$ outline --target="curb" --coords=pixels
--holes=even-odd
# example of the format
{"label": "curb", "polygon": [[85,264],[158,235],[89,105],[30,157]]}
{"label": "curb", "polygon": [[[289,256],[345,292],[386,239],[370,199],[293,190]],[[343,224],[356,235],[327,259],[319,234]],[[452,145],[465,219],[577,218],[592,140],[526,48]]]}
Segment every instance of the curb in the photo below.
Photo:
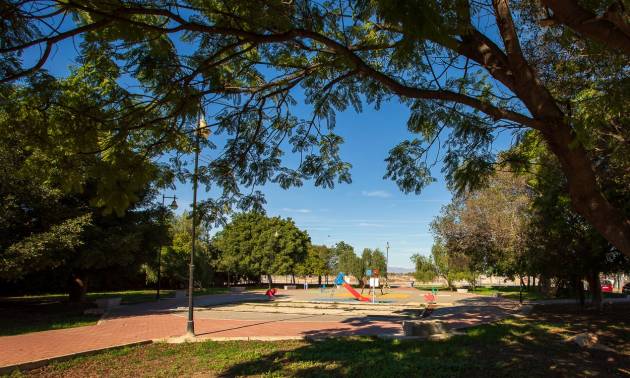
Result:
{"label": "curb", "polygon": [[117,345],[103,348],[93,349],[85,351],[48,358],[12,365],[0,366],[0,374],[9,374],[16,370],[31,370],[56,362],[65,361],[77,357],[91,355],[107,351],[149,344],[153,343],[153,340],[142,341]]}

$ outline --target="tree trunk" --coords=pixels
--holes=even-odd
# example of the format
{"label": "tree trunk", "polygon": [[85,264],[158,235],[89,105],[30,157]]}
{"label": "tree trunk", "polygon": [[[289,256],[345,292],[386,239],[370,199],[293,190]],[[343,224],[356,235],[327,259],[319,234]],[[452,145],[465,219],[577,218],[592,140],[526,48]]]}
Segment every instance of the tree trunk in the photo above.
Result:
{"label": "tree trunk", "polygon": [[270,274],[267,274],[268,284],[269,289],[271,289],[272,285],[272,278]]}
{"label": "tree trunk", "polygon": [[522,276],[519,276],[520,283],[519,286],[519,303],[522,304],[523,302],[523,296],[522,291],[523,293],[523,288],[524,284]]}
{"label": "tree trunk", "polygon": [[581,278],[576,276],[574,279],[574,284],[575,289],[577,292],[580,304],[580,307],[583,308],[585,304],[585,299],[583,283]]}
{"label": "tree trunk", "polygon": [[[518,31],[514,25],[508,1],[494,1],[493,2],[498,29],[504,43],[505,55],[498,53],[499,57],[504,58],[498,62],[502,70],[497,71],[492,65],[488,65],[476,55],[471,57],[483,65],[500,81],[513,91],[526,106],[536,121],[528,125],[541,132],[550,149],[559,160],[568,182],[569,193],[574,210],[585,218],[598,232],[625,255],[630,257],[630,221],[614,206],[605,198],[596,177],[595,170],[586,150],[576,136],[570,124],[565,121],[566,117],[553,95],[540,81],[534,68],[532,68],[523,55],[518,36]],[[561,1],[549,1],[557,4]]]}
{"label": "tree trunk", "polygon": [[318,277],[318,284],[321,288],[322,282],[322,277],[320,274]]}
{"label": "tree trunk", "polygon": [[589,285],[592,297],[591,303],[593,307],[601,311],[603,306],[601,288],[601,284],[599,276],[599,272],[592,272],[589,276]]}
{"label": "tree trunk", "polygon": [[620,211],[605,198],[597,181],[594,169],[585,149],[577,142],[568,125],[563,123],[553,127],[551,126],[541,130],[551,150],[558,158],[567,179],[569,192],[573,209],[585,218],[598,232],[625,255],[630,257],[630,221],[624,217]]}
{"label": "tree trunk", "polygon": [[86,298],[88,279],[86,275],[81,273],[77,273],[72,275],[69,284],[69,302],[85,302]]}
{"label": "tree trunk", "polygon": [[291,275],[292,282],[291,280],[292,285],[293,284],[295,284],[295,275],[293,272]]}

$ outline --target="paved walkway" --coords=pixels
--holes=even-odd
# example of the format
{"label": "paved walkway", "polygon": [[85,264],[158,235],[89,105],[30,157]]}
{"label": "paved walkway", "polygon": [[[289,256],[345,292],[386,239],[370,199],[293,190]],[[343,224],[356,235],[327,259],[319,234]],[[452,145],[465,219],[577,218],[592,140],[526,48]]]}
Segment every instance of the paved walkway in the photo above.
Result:
{"label": "paved walkway", "polygon": [[[186,327],[187,313],[180,308],[187,302],[173,299],[152,303],[122,306],[111,313],[97,325],[0,337],[0,367],[51,358],[70,354],[149,340],[163,339],[182,335]],[[385,319],[367,316],[345,315],[274,314],[268,313],[219,312],[208,309],[195,312],[195,330],[198,337],[211,339],[234,338],[251,338],[324,337],[354,335],[402,335],[402,319]],[[503,299],[473,297],[461,299],[457,308],[435,310],[434,316],[462,326],[470,326],[505,317],[513,310],[514,302]],[[204,306],[251,301],[265,300],[261,293],[239,293],[195,298],[197,306]]]}
{"label": "paved walkway", "polygon": [[510,315],[520,312],[522,308],[517,301],[501,298],[485,297],[479,296],[460,300],[456,302],[454,306],[436,308],[427,319],[438,321],[443,324],[446,330],[451,330],[469,327],[498,321]]}

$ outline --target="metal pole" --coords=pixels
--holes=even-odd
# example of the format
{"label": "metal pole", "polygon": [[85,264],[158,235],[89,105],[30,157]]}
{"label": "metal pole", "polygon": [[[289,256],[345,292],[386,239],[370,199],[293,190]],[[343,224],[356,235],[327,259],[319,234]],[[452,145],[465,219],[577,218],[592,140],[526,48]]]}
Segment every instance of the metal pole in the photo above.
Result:
{"label": "metal pole", "polygon": [[[200,139],[199,130],[197,125],[195,140],[195,155],[194,164],[193,187],[193,199],[192,222],[192,246],[190,258],[189,271],[188,296],[189,296],[188,307],[187,335],[194,338],[193,300],[193,283],[194,261],[196,234],[196,212],[197,192],[198,170],[198,163]],[[200,114],[199,124],[201,121],[201,112]]]}
{"label": "metal pole", "polygon": [[387,242],[386,247],[386,273],[385,271],[386,281],[388,277],[388,255],[389,247],[389,242]]}
{"label": "metal pole", "polygon": [[[156,299],[158,300],[160,299],[161,279],[161,245],[158,250],[158,260],[157,281],[157,288]],[[164,224],[165,199],[165,195],[163,193],[162,198],[162,224]]]}

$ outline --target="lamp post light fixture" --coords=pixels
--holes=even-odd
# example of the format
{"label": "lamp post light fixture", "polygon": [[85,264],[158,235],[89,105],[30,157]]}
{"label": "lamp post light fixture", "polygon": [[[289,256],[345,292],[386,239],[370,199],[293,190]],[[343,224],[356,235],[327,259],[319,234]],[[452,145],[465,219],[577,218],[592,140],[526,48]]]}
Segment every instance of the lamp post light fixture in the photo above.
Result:
{"label": "lamp post light fixture", "polygon": [[202,138],[207,139],[210,135],[210,131],[203,115],[203,109],[199,114],[198,123],[195,132],[195,149],[194,162],[193,185],[192,223],[192,241],[189,268],[188,297],[188,315],[186,336],[189,338],[195,338],[194,327],[194,314],[193,289],[194,282],[193,278],[194,268],[194,260],[196,240],[197,210],[198,169],[199,156],[200,152],[200,139]]}
{"label": "lamp post light fixture", "polygon": [[[176,201],[177,197],[175,195],[171,196],[165,196],[163,193],[162,198],[162,222],[164,223],[165,219],[165,215],[164,211],[165,207],[165,199],[171,199],[174,200],[170,203],[169,208],[173,210],[176,210],[178,206]],[[160,299],[161,281],[161,246],[158,250],[158,258],[157,281],[157,288],[156,299],[158,300]]]}
{"label": "lamp post light fixture", "polygon": [[386,268],[385,272],[386,280],[388,277],[388,254],[390,246],[388,241],[387,240],[386,247]]}
{"label": "lamp post light fixture", "polygon": [[271,272],[272,264],[274,260],[274,253],[276,253],[277,245],[277,240],[279,236],[279,234],[277,230],[276,229],[273,235],[274,239],[274,248],[272,249],[268,268],[268,278],[267,276],[268,282],[268,286],[270,290],[272,287],[272,276]]}
{"label": "lamp post light fixture", "polygon": [[390,245],[388,241],[387,240],[386,247],[386,259],[385,278],[385,282],[384,286],[386,289],[390,289],[388,278],[388,257]]}

